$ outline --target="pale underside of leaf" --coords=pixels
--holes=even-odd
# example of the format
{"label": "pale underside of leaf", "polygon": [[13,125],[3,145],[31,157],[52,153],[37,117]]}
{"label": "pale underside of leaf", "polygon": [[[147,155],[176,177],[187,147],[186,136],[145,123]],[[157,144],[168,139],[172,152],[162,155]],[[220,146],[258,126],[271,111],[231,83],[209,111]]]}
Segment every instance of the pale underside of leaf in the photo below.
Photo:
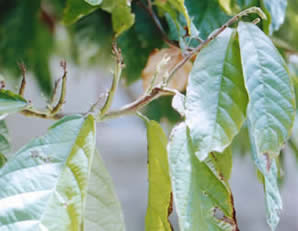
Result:
{"label": "pale underside of leaf", "polygon": [[75,231],[80,229],[83,219],[82,213],[86,194],[90,163],[95,147],[95,125],[93,117],[69,116],[54,124],[45,136],[35,139],[14,155],[5,165],[0,171],[0,230],[36,230],[63,231],[70,230]]}
{"label": "pale underside of leaf", "polygon": [[210,152],[214,151],[221,152],[231,143],[233,138],[239,131],[245,119],[246,108],[248,99],[244,85],[238,44],[235,38],[235,33],[231,29],[227,29],[198,54],[189,78],[189,83],[187,89],[185,107],[186,123],[190,129],[190,134],[194,144],[197,156],[200,160],[204,160]]}
{"label": "pale underside of leaf", "polygon": [[146,217],[145,222],[145,231],[172,231],[171,225],[168,219],[169,214],[171,211],[171,193],[172,193],[169,172],[167,148],[167,138],[163,130],[157,122],[146,120],[147,131],[148,153],[148,174],[149,182],[148,201]]}
{"label": "pale underside of leaf", "polygon": [[233,205],[231,191],[225,182],[221,181],[218,177],[208,166],[205,162],[200,162],[195,156],[187,127],[184,122],[173,129],[168,147],[170,172],[175,206],[177,212],[180,230],[183,231],[207,231],[227,231],[225,230],[234,231],[238,230]]}
{"label": "pale underside of leaf", "polygon": [[125,224],[120,203],[115,192],[111,177],[107,171],[105,167],[102,159],[99,153],[95,152],[92,163],[92,167],[88,185],[88,192],[86,200],[86,204],[84,218],[84,231],[125,231]]}
{"label": "pale underside of leaf", "polygon": [[282,146],[289,136],[291,130],[294,122],[295,114],[295,97],[292,84],[289,76],[287,67],[281,56],[271,41],[255,24],[240,22],[238,26],[238,30],[240,45],[242,63],[245,82],[249,97],[249,103],[247,111],[247,115],[251,124],[251,131],[254,137],[258,153],[267,154],[274,156],[278,155]]}

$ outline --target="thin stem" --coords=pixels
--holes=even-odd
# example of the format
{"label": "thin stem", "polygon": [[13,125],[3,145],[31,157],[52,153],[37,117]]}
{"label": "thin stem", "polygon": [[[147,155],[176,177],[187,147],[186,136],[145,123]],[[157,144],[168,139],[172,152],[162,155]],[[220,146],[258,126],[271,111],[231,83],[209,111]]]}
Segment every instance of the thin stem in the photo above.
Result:
{"label": "thin stem", "polygon": [[57,92],[60,81],[61,83],[61,78],[60,78],[56,80],[55,83],[54,88],[52,93],[51,98],[49,102],[50,105],[53,105],[57,95]]}
{"label": "thin stem", "polygon": [[230,19],[217,30],[209,35],[208,38],[199,45],[192,51],[179,63],[172,69],[167,80],[167,84],[169,82],[176,72],[188,61],[194,56],[198,53],[213,40],[219,35],[227,28],[236,22],[242,17],[252,13],[255,13],[259,15],[262,19],[266,19],[266,15],[264,13],[260,8],[256,7],[252,7],[245,10],[234,16]]}
{"label": "thin stem", "polygon": [[66,62],[62,60],[60,64],[64,71],[64,73],[62,79],[62,83],[60,96],[59,100],[56,105],[50,112],[51,115],[55,115],[56,114],[62,109],[64,102],[65,104],[66,91],[66,87],[67,77]]}
{"label": "thin stem", "polygon": [[148,6],[147,6],[140,0],[138,0],[137,3],[138,4],[147,11],[150,16],[152,19],[157,28],[160,32],[164,41],[170,46],[173,47],[178,47],[179,49],[179,46],[177,42],[173,41],[168,38],[167,34],[163,28],[161,23],[160,23],[159,19],[154,12],[152,5],[152,4],[151,0],[147,0]]}
{"label": "thin stem", "polygon": [[[46,112],[41,112],[34,109],[26,109],[20,112],[20,113],[28,117],[33,117],[45,119],[59,120],[59,119],[63,118],[63,117],[68,115],[69,114],[60,113],[54,114],[50,114]],[[81,114],[83,113],[79,113],[77,114]]]}
{"label": "thin stem", "polygon": [[24,96],[24,94],[26,83],[26,68],[24,63],[18,63],[18,65],[22,73],[22,79],[21,84],[19,90],[19,95]]}
{"label": "thin stem", "polygon": [[120,49],[119,50],[116,44],[117,43],[113,43],[113,52],[116,58],[115,69],[113,75],[113,80],[111,88],[109,92],[108,91],[108,95],[104,105],[100,111],[98,118],[99,119],[105,115],[110,108],[112,104],[116,91],[118,88],[119,82],[121,75],[123,66],[123,62]]}
{"label": "thin stem", "polygon": [[175,93],[176,92],[171,89],[164,88],[158,87],[154,87],[150,93],[145,95],[133,102],[129,104],[124,106],[120,109],[115,111],[111,111],[101,118],[101,120],[104,120],[113,118],[117,117],[121,115],[133,114],[135,113],[154,100],[162,96],[170,95],[174,95]]}

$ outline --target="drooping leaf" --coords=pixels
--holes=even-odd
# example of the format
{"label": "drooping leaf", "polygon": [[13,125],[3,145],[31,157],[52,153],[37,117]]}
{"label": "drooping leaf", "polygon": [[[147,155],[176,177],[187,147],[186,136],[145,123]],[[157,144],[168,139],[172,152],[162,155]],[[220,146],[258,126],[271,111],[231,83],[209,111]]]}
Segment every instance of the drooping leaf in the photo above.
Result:
{"label": "drooping leaf", "polygon": [[0,171],[0,230],[6,230],[78,230],[82,226],[83,218],[83,211],[87,190],[88,179],[91,167],[92,156],[95,150],[95,125],[93,116],[90,115],[86,117],[80,116],[71,116],[63,118],[50,128],[48,132],[45,136],[35,139],[17,152],[13,158],[8,161]]}
{"label": "drooping leaf", "polygon": [[222,10],[217,0],[200,1],[196,0],[185,0],[185,4],[188,10],[188,12],[191,18],[193,18],[193,22],[196,27],[199,31],[200,32],[200,36],[204,39],[206,39],[209,34],[214,30],[222,25],[227,21],[228,17]]}
{"label": "drooping leaf", "polygon": [[288,137],[294,122],[295,114],[295,96],[293,88],[286,64],[270,40],[255,24],[240,22],[238,26],[238,30],[240,45],[242,63],[245,82],[249,97],[249,103],[247,111],[247,115],[251,124],[251,131],[255,140],[257,153],[262,154],[267,153],[270,157],[278,155],[282,146]]}
{"label": "drooping leaf", "polygon": [[188,130],[184,122],[173,129],[168,146],[170,172],[174,199],[176,209],[178,217],[179,225],[181,231],[207,231],[205,230],[214,231],[238,230],[233,204],[233,200],[231,192],[227,184],[218,177],[205,162],[200,162],[195,156]]}
{"label": "drooping leaf", "polygon": [[269,28],[269,33],[271,34],[275,31],[279,29],[280,27],[284,22],[286,16],[287,0],[261,0],[261,4],[263,9],[266,13],[268,20],[263,22],[265,27],[265,31],[268,31]]}
{"label": "drooping leaf", "polygon": [[236,38],[236,33],[229,29],[227,29],[198,54],[190,75],[187,89],[185,107],[186,105],[186,123],[190,129],[190,134],[193,141],[197,157],[201,160],[205,159],[209,153],[214,151],[221,152],[231,143],[233,138],[239,131],[245,119],[246,108],[248,99],[246,91],[244,86],[238,42]]}
{"label": "drooping leaf", "polygon": [[23,109],[28,105],[26,100],[22,97],[8,90],[5,90],[1,89],[0,92],[0,115],[14,113]]}
{"label": "drooping leaf", "polygon": [[84,230],[89,231],[98,231],[125,231],[125,225],[124,218],[122,213],[121,206],[116,195],[112,181],[112,179],[105,167],[102,159],[99,153],[95,151],[93,158],[91,171],[88,184],[88,192],[86,200],[85,212],[84,217]]}
{"label": "drooping leaf", "polygon": [[89,14],[95,10],[100,8],[101,9],[108,12],[112,15],[112,22],[113,28],[117,36],[131,27],[134,23],[134,16],[131,12],[130,1],[124,0],[113,0],[93,1],[87,0],[89,1],[77,0],[67,0],[67,7],[65,11],[64,18],[64,22],[67,24],[73,24],[79,19]]}
{"label": "drooping leaf", "polygon": [[167,138],[163,130],[157,122],[146,120],[147,131],[148,153],[148,170],[149,184],[148,201],[146,217],[145,230],[148,231],[170,231],[172,230],[170,222],[168,220],[168,216],[170,215],[172,207],[171,203],[171,185],[169,173],[167,148]]}
{"label": "drooping leaf", "polygon": [[280,219],[280,215],[282,208],[282,202],[278,187],[278,171],[277,162],[275,158],[271,158],[267,155],[257,152],[258,148],[255,140],[253,127],[249,119],[248,122],[249,134],[251,146],[251,151],[253,159],[263,179],[264,188],[266,204],[267,222],[270,227],[272,231],[275,231]]}

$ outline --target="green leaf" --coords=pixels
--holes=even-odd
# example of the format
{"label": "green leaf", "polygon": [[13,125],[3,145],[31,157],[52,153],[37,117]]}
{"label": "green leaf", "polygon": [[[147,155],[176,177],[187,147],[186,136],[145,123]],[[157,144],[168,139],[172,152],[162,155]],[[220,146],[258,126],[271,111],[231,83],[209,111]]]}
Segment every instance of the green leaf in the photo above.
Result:
{"label": "green leaf", "polygon": [[279,29],[282,24],[284,23],[286,15],[287,1],[288,0],[273,0],[275,1],[269,0],[261,0],[262,9],[265,11],[268,18],[268,20],[263,22],[266,29],[265,29],[267,32],[269,27],[269,33],[271,34],[275,31]]}
{"label": "green leaf", "polygon": [[228,185],[228,180],[230,179],[232,171],[232,151],[230,145],[229,147],[225,149],[223,153],[219,153],[215,152],[210,153],[208,157],[205,162],[214,173],[216,175],[222,180],[226,182]]}
{"label": "green leaf", "polygon": [[0,171],[0,216],[1,230],[77,230],[82,226],[83,218],[83,209],[87,191],[88,177],[90,172],[92,156],[95,150],[95,123],[93,117],[90,115],[86,117],[78,116],[70,116],[62,119],[49,129],[48,133],[45,136],[35,139],[17,152],[13,158],[8,161]]}
{"label": "green leaf", "polygon": [[88,192],[86,200],[86,204],[84,217],[84,230],[89,231],[97,230],[108,231],[125,231],[125,224],[124,219],[121,208],[120,202],[119,202],[115,192],[111,177],[105,167],[102,159],[99,153],[95,151],[92,163],[91,173],[89,178],[88,187]]}
{"label": "green leaf", "polygon": [[214,151],[221,152],[231,143],[234,137],[239,131],[245,119],[246,108],[248,100],[243,80],[239,47],[236,37],[236,32],[233,32],[232,29],[227,29],[199,53],[197,57],[190,75],[187,90],[185,107],[186,105],[186,123],[190,129],[190,134],[193,141],[197,157],[201,160],[205,159],[209,153]]}
{"label": "green leaf", "polygon": [[67,7],[65,11],[64,18],[64,22],[67,24],[73,24],[79,19],[89,14],[95,10],[99,8],[112,14],[112,22],[113,28],[117,36],[123,32],[131,27],[134,23],[134,16],[131,12],[130,1],[124,0],[110,0],[96,1],[90,0],[86,1],[80,0],[67,0]]}
{"label": "green leaf", "polygon": [[167,148],[166,150],[167,142],[167,138],[163,130],[157,122],[150,120],[146,121],[147,131],[148,153],[148,169],[149,183],[148,202],[147,209],[145,226],[147,231],[171,231],[171,225],[167,218],[171,212],[171,185],[169,173],[168,161]]}
{"label": "green leaf", "polygon": [[193,22],[198,29],[203,39],[206,39],[209,34],[214,30],[218,28],[222,25],[227,21],[228,17],[222,10],[217,0],[200,1],[196,0],[185,0],[185,4],[188,10],[188,12],[191,18],[193,18]]}
{"label": "green leaf", "polygon": [[8,90],[5,90],[1,89],[0,92],[0,115],[14,113],[19,111],[23,109],[28,105],[26,100],[20,96]]}
{"label": "green leaf", "polygon": [[256,145],[257,153],[263,154],[267,153],[270,157],[278,155],[281,148],[287,139],[293,125],[295,116],[295,96],[293,88],[286,64],[270,40],[255,24],[240,22],[238,26],[238,30],[240,45],[242,63],[245,82],[249,97],[249,103],[247,111],[247,115],[251,123],[251,131],[254,137]]}
{"label": "green leaf", "polygon": [[250,120],[248,120],[249,135],[251,144],[252,154],[253,159],[260,173],[263,177],[263,181],[265,194],[266,206],[267,217],[267,221],[272,231],[275,231],[280,219],[280,215],[282,208],[282,202],[278,187],[278,170],[277,163],[275,158],[271,159],[268,155],[263,155],[265,154],[257,152],[257,146],[256,141],[254,136],[254,132],[252,124]]}
{"label": "green leaf", "polygon": [[227,231],[238,230],[233,204],[233,200],[231,192],[227,184],[218,177],[209,167],[205,162],[200,162],[195,156],[187,127],[184,122],[173,129],[168,146],[170,172],[175,206],[177,212],[180,230],[183,231],[207,231]]}

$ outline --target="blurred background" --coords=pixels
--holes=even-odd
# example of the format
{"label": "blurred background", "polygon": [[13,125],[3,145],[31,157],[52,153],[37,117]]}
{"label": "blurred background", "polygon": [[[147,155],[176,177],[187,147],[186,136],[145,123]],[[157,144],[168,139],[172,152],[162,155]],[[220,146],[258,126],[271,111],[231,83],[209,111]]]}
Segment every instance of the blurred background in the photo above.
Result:
{"label": "blurred background", "polygon": [[[0,0],[0,78],[6,79],[8,89],[17,90],[21,74],[16,62],[24,62],[28,69],[27,76],[28,83],[25,92],[25,98],[31,100],[34,105],[41,108],[46,106],[46,101],[52,90],[54,81],[63,75],[59,63],[64,58],[68,63],[68,77],[66,103],[62,111],[72,113],[87,111],[94,102],[110,88],[112,77],[111,41],[113,34],[111,15],[100,9],[87,7],[83,1],[76,1],[88,16],[81,18],[74,16],[75,20],[70,20],[69,11],[78,16],[78,12],[70,11],[66,1],[61,0],[41,1]],[[136,116],[126,116],[104,122],[97,125],[97,147],[114,181],[115,188],[122,205],[128,231],[137,231],[144,230],[144,220],[147,203],[147,155],[146,130],[143,122]],[[122,50],[126,67],[112,108],[118,108],[134,100],[143,93],[143,83],[140,77],[149,55],[154,49],[166,47],[162,37],[147,13],[133,1],[132,9],[136,17],[136,24],[118,38],[118,44]],[[248,138],[244,128],[233,143],[233,169],[231,183],[240,231],[270,231],[266,224],[263,188],[256,175],[256,170],[249,154]],[[296,122],[290,144],[286,144],[282,152],[280,162],[281,169],[279,178],[284,207],[277,231],[298,231],[298,147],[298,122]],[[272,39],[289,65],[293,81],[297,87],[298,67],[298,0],[289,0],[285,20],[280,29],[271,35]],[[12,153],[37,136],[44,134],[53,121],[24,117],[20,115],[13,115],[6,119],[12,144]],[[179,121],[179,116],[170,107],[171,98],[164,98],[150,104],[144,112],[150,118],[161,122],[168,134],[174,122]],[[199,2],[197,8],[208,15],[207,8],[216,11],[216,20],[211,22],[209,26],[202,28],[202,36],[217,28],[229,17],[213,0]],[[253,5],[260,6],[261,0],[238,0],[238,11]],[[167,22],[165,18],[160,19],[168,33]],[[177,222],[174,214],[171,218],[175,228]]]}

